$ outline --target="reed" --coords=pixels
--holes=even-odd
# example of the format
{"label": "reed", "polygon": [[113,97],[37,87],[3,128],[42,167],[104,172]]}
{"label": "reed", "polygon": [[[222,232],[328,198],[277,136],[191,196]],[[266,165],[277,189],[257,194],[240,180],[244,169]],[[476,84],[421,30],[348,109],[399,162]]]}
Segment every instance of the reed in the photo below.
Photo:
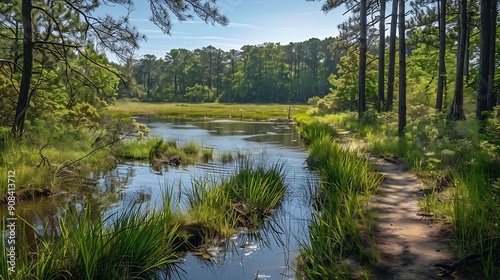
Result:
{"label": "reed", "polygon": [[[131,205],[130,207],[110,215],[105,216],[86,207],[82,212],[77,209],[68,209],[59,219],[59,230],[56,236],[47,232],[37,233],[37,244],[30,244],[25,240],[21,239],[17,245],[20,251],[32,253],[22,255],[17,261],[18,271],[14,278],[4,279],[121,279],[125,278],[136,279],[160,279],[177,271],[176,240],[179,234],[179,227],[178,220],[173,218],[170,211],[160,211],[153,208],[145,208],[138,205]],[[25,222],[24,225],[37,232],[35,228]],[[0,259],[4,260],[5,255],[3,250]]]}
{"label": "reed", "polygon": [[[234,233],[237,228],[243,226],[250,228],[255,228],[261,225],[263,218],[270,214],[271,210],[279,207],[286,191],[284,180],[283,164],[279,163],[269,166],[254,166],[247,160],[242,160],[237,170],[226,178],[199,179],[193,181],[193,186],[188,195],[189,208],[188,213],[190,218],[207,229],[220,237],[227,237]],[[214,238],[214,235],[206,237],[206,239]]]}
{"label": "reed", "polygon": [[234,161],[234,157],[232,152],[230,151],[224,151],[219,155],[220,161],[224,164],[228,163],[232,163]]}
{"label": "reed", "polygon": [[300,125],[298,129],[299,133],[304,140],[306,144],[309,144],[315,139],[326,137],[334,138],[338,136],[338,133],[335,128],[328,124],[317,121],[313,121],[305,125]]}
{"label": "reed", "polygon": [[302,242],[301,253],[298,258],[299,270],[298,279],[324,279],[349,278],[349,270],[345,261],[348,256],[353,256],[357,259],[369,264],[374,264],[377,257],[377,251],[374,245],[372,234],[374,222],[374,217],[366,212],[369,195],[374,192],[384,177],[379,174],[365,157],[333,140],[331,135],[322,133],[316,133],[310,142],[307,162],[310,167],[317,172],[320,178],[320,182],[312,191],[314,201],[315,211],[309,226],[309,238]]}

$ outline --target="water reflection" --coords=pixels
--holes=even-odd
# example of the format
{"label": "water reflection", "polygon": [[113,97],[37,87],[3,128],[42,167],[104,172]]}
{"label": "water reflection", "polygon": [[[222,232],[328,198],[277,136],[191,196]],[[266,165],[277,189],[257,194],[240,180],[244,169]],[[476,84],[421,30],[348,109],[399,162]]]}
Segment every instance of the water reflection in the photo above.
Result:
{"label": "water reflection", "polygon": [[[273,164],[279,161],[284,162],[286,173],[286,183],[289,189],[280,209],[264,220],[263,226],[258,230],[249,232],[243,228],[230,239],[217,242],[207,250],[210,260],[190,254],[184,257],[181,267],[183,279],[292,279],[294,274],[290,264],[298,252],[297,237],[306,236],[303,220],[307,220],[310,212],[307,198],[307,184],[316,176],[307,170],[304,164],[307,154],[302,146],[294,125],[287,122],[196,121],[177,118],[165,119],[156,119],[138,118],[138,122],[145,122],[151,127],[153,135],[182,142],[193,140],[201,142],[204,147],[214,148],[216,153],[230,152],[237,156],[248,157],[258,164],[265,163]],[[48,198],[40,198],[30,202],[19,203],[16,208],[18,215],[30,222],[39,232],[44,230],[58,236],[58,218],[69,208],[83,211],[89,205],[92,211],[91,217],[97,218],[103,211],[110,214],[135,203],[146,203],[158,207],[162,206],[162,194],[168,190],[178,202],[181,210],[185,210],[187,205],[185,194],[190,187],[193,178],[221,178],[230,174],[237,168],[237,162],[224,163],[216,156],[214,161],[183,168],[169,167],[164,165],[154,169],[149,163],[133,162],[122,162],[109,172],[92,174],[88,179],[89,184],[77,194],[61,193]],[[23,233],[30,240],[36,239],[32,231]],[[5,210],[2,206],[0,213],[5,216]]]}

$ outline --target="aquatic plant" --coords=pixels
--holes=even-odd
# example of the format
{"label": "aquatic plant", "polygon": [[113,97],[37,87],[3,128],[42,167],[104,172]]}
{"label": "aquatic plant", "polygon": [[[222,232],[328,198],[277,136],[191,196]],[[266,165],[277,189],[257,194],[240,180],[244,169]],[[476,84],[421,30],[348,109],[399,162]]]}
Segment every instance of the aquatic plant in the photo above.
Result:
{"label": "aquatic plant", "polygon": [[[320,180],[318,186],[313,186],[311,191],[314,201],[315,210],[309,225],[309,237],[301,243],[301,253],[297,259],[298,267],[297,276],[301,279],[320,279],[349,278],[349,270],[345,262],[346,256],[354,256],[358,259],[372,263],[376,260],[377,252],[374,246],[371,234],[374,222],[372,214],[365,213],[369,195],[374,192],[382,180],[383,176],[379,174],[364,156],[358,156],[357,151],[353,151],[333,140],[331,135],[323,133],[314,133],[309,146],[309,156],[306,163],[319,174]],[[305,128],[311,124],[304,124]]]}
{"label": "aquatic plant", "polygon": [[206,178],[193,180],[192,188],[187,194],[189,205],[188,213],[191,220],[210,230],[206,230],[213,235],[205,238],[214,238],[216,234],[221,237],[231,236],[238,227],[256,228],[262,223],[263,219],[269,215],[271,210],[279,206],[286,192],[284,181],[283,165],[279,162],[271,166],[254,166],[247,160],[242,160],[235,173],[223,178]]}
{"label": "aquatic plant", "polygon": [[[30,244],[23,238],[17,245],[20,250],[32,253],[23,255],[17,262],[17,270],[12,279],[123,279],[123,277],[137,279],[163,279],[161,275],[169,275],[176,272],[177,257],[175,252],[177,248],[175,242],[179,234],[179,227],[178,220],[173,218],[170,211],[160,211],[153,208],[147,209],[138,205],[132,205],[112,214],[104,216],[101,212],[96,212],[88,207],[81,211],[77,209],[68,209],[59,219],[59,228],[57,236],[47,232],[40,233],[26,222],[23,223],[37,234],[37,244]],[[0,253],[0,260],[5,261],[5,250]]]}
{"label": "aquatic plant", "polygon": [[222,152],[219,157],[220,157],[220,161],[224,164],[233,162],[234,159],[233,154],[231,151],[224,151],[226,152]]}
{"label": "aquatic plant", "polygon": [[338,133],[334,127],[329,124],[317,121],[310,121],[309,123],[300,125],[298,126],[298,130],[300,135],[304,140],[305,144],[309,144],[315,139],[325,137],[329,137],[332,139],[338,136]]}

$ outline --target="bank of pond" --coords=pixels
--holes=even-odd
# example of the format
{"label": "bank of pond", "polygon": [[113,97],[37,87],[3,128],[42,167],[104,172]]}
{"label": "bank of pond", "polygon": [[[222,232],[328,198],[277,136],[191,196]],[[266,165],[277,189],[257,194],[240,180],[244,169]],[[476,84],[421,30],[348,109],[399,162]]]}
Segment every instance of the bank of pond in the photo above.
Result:
{"label": "bank of pond", "polygon": [[[79,192],[54,192],[48,197],[37,197],[17,204],[15,272],[9,272],[8,267],[2,266],[1,275],[6,279],[163,279],[177,278],[197,279],[202,275],[207,279],[223,277],[302,279],[318,278],[319,273],[330,276],[344,254],[360,250],[363,237],[358,233],[365,220],[362,210],[368,196],[382,179],[367,161],[335,140],[336,132],[330,126],[311,123],[298,127],[290,122],[193,121],[174,119],[156,119],[146,124],[152,128],[152,136],[144,139],[130,138],[116,144],[113,153],[123,160],[110,171],[90,173]],[[2,243],[0,258],[3,263],[9,262],[7,243]],[[309,155],[304,147],[303,138],[308,143]],[[4,227],[3,232],[8,233],[9,229]]]}
{"label": "bank of pond", "polygon": [[[282,246],[284,240],[273,239],[272,246],[264,228],[273,229],[271,235],[284,234],[281,211],[292,208],[281,206],[291,201],[285,195],[296,176],[304,181],[310,172],[302,165],[305,154],[295,130],[288,122],[269,123],[223,121],[195,122],[179,119],[150,121],[153,132],[151,137],[140,140],[132,138],[116,143],[111,151],[120,161],[106,171],[93,170],[83,181],[83,185],[76,190],[71,186],[44,187],[50,195],[27,189],[33,196],[17,197],[15,208],[17,218],[15,230],[15,273],[9,273],[7,266],[1,266],[0,276],[15,279],[55,279],[59,278],[90,279],[109,279],[126,277],[131,278],[166,278],[171,271],[195,280],[215,267],[224,267],[225,256],[236,250],[251,258],[265,248]],[[57,176],[66,177],[60,181],[71,183],[78,181],[78,175],[70,179],[71,172],[85,174],[85,166],[80,161],[81,170],[70,166],[68,171],[60,171]],[[1,258],[3,264],[10,260],[8,243],[2,243]],[[287,154],[288,164],[279,159],[283,153]],[[7,216],[8,203],[2,209],[2,216]],[[271,260],[272,270],[281,265]],[[22,174],[17,170],[17,182],[21,182]],[[293,171],[294,175],[284,176],[288,171]],[[9,234],[10,228],[3,228],[4,233]],[[43,165],[39,170],[49,172]],[[140,122],[148,122],[144,117]],[[255,265],[261,266],[265,261]]]}
{"label": "bank of pond", "polygon": [[[378,256],[377,246],[373,240],[375,213],[367,211],[369,197],[376,191],[383,178],[362,151],[367,149],[384,154],[402,155],[412,168],[420,172],[425,185],[430,185],[420,203],[422,211],[438,221],[449,221],[454,238],[450,243],[458,257],[496,247],[498,239],[498,180],[491,180],[487,171],[493,169],[496,156],[484,156],[481,149],[474,149],[475,153],[456,154],[451,149],[452,141],[439,155],[418,150],[417,141],[384,137],[367,142],[363,150],[355,147],[327,121],[306,117],[299,119],[299,124],[283,121],[260,122],[237,120],[163,118],[137,117],[136,122],[144,132],[149,126],[151,136],[122,134],[117,142],[62,129],[56,139],[66,144],[46,146],[38,144],[3,142],[3,163],[17,163],[11,172],[17,190],[11,193],[5,189],[0,211],[5,218],[2,227],[5,241],[0,246],[0,270],[1,279],[248,279],[323,279],[360,277],[373,278]],[[475,274],[492,280],[498,275],[494,254],[480,255],[482,267],[472,266]],[[424,162],[428,168],[446,163],[445,173],[423,173]],[[7,186],[7,179],[1,176],[2,184]],[[467,161],[455,161],[465,156]]]}

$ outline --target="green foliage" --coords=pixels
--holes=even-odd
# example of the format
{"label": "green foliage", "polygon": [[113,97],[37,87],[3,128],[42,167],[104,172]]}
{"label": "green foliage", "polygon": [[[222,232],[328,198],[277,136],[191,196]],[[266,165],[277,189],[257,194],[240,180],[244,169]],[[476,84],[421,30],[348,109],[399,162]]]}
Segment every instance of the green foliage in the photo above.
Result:
{"label": "green foliage", "polygon": [[214,102],[216,98],[216,97],[212,88],[211,90],[208,86],[202,86],[198,84],[195,84],[194,86],[186,88],[186,99],[190,102],[196,103],[207,102]]}
{"label": "green foliage", "polygon": [[[53,236],[46,232],[37,235],[37,244],[34,252],[26,240],[19,240],[18,246],[24,250],[32,250],[30,255],[22,255],[17,261],[16,279],[26,279],[30,278],[43,279],[121,279],[125,276],[132,278],[142,278],[155,279],[159,277],[159,272],[168,273],[175,269],[177,257],[175,253],[176,248],[174,242],[178,235],[178,224],[169,215],[157,210],[145,210],[136,205],[112,215],[104,218],[101,213],[96,217],[88,207],[81,213],[75,209],[69,209],[59,219],[60,236]],[[1,250],[0,257],[2,261],[6,260],[5,250]],[[38,231],[29,225],[23,224],[30,230]]]}
{"label": "green foliage", "polygon": [[68,112],[68,118],[69,118],[68,122],[72,124],[76,127],[76,126],[80,126],[92,128],[97,122],[101,118],[97,110],[97,109],[88,103],[84,102],[85,103],[79,103],[72,108]]}
{"label": "green foliage", "polygon": [[[230,236],[239,227],[243,226],[251,228],[255,228],[262,224],[263,218],[270,214],[270,210],[277,208],[280,204],[285,194],[286,188],[284,180],[283,164],[277,163],[268,167],[263,166],[253,167],[247,160],[241,160],[238,170],[227,178],[209,180],[207,178],[193,181],[193,187],[188,194],[189,206],[188,212],[191,219],[199,223],[203,224],[205,228],[212,229],[208,234],[214,234],[225,237]],[[204,238],[213,238],[214,236]]]}
{"label": "green foliage", "polygon": [[[357,153],[341,146],[338,142],[333,141],[332,137],[327,135],[317,135],[312,141],[309,147],[308,165],[316,171],[320,177],[320,182],[318,186],[312,186],[311,191],[314,198],[317,211],[314,212],[309,228],[309,239],[303,242],[298,261],[300,268],[298,274],[299,279],[320,279],[349,278],[348,270],[344,261],[348,256],[353,254],[358,258],[374,264],[376,260],[376,250],[370,236],[373,226],[373,217],[366,213],[367,198],[381,183],[383,176],[376,172],[365,157],[358,157]],[[366,248],[367,240],[370,245]]]}
{"label": "green foliage", "polygon": [[0,104],[2,104],[2,108],[0,110],[0,126],[6,126],[12,124],[14,119],[16,105],[15,101],[17,96],[16,88],[20,88],[16,80],[11,81],[7,72],[0,68]]}
{"label": "green foliage", "polygon": [[[436,102],[437,82],[438,76],[439,48],[431,44],[432,42],[428,44],[422,43],[417,44],[416,49],[412,51],[407,60],[407,100],[408,104],[423,104],[427,106],[434,107]],[[453,96],[453,84],[456,66],[456,54],[448,48],[445,60],[447,70],[446,77],[449,84],[444,94],[444,98]],[[448,100],[443,100],[450,102],[450,97]]]}
{"label": "green foliage", "polygon": [[[347,55],[341,58],[340,62],[337,66],[338,71],[337,75],[330,75],[328,80],[333,87],[331,93],[334,97],[334,102],[330,107],[335,111],[352,110],[356,110],[357,106],[359,73],[359,55],[355,50],[350,50]],[[371,63],[367,64],[366,75],[366,97],[368,101],[375,101],[377,94],[377,64]],[[373,55],[367,53],[367,62],[375,59]]]}
{"label": "green foliage", "polygon": [[[184,49],[173,49],[162,59],[148,54],[130,66],[138,87],[143,93],[139,100],[150,102],[202,102],[275,103],[306,103],[308,99],[314,96],[322,97],[327,93],[330,86],[326,77],[335,71],[336,58],[341,51],[330,48],[335,38],[327,38],[323,40],[313,38],[308,41],[283,45],[272,43],[264,43],[260,45],[247,45],[238,50],[232,50],[226,51],[209,46],[191,51]],[[130,96],[126,89],[122,86],[120,96]]]}
{"label": "green foliage", "polygon": [[331,125],[317,121],[315,121],[305,124],[301,124],[298,128],[299,133],[306,143],[311,143],[315,139],[326,137],[332,139],[338,135],[337,131]]}
{"label": "green foliage", "polygon": [[320,97],[316,96],[312,96],[314,97],[310,97],[307,101],[308,106],[309,105],[313,105],[314,106],[318,105],[318,101],[320,100]]}

